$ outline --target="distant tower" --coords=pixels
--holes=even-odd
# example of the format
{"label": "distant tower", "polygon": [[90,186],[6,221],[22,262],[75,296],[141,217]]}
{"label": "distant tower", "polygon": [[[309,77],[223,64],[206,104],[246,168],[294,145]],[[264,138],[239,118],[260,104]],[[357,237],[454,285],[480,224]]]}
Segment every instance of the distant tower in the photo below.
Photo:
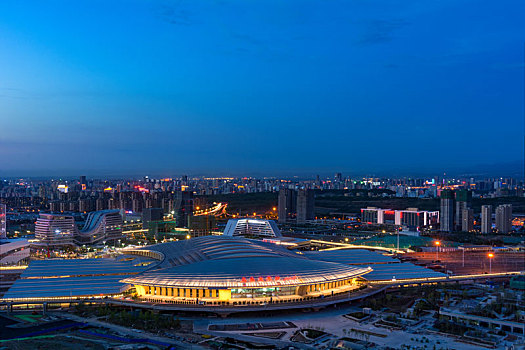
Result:
{"label": "distant tower", "polygon": [[286,223],[295,216],[296,212],[296,192],[292,189],[286,188],[282,188],[279,190],[278,201],[278,223]]}
{"label": "distant tower", "polygon": [[297,223],[304,223],[308,220],[312,220],[315,218],[314,211],[314,191],[307,189],[299,189],[297,196]]}
{"label": "distant tower", "polygon": [[7,214],[6,205],[0,203],[0,239],[6,239],[7,237],[7,228],[6,230],[7,224]]}
{"label": "distant tower", "polygon": [[456,192],[456,217],[455,219],[456,227],[464,231],[462,227],[463,225],[463,210],[471,208],[472,198],[472,193],[470,190],[462,189]]}
{"label": "distant tower", "polygon": [[81,187],[81,190],[84,191],[87,189],[87,183],[86,176],[80,176],[79,182]]}
{"label": "distant tower", "polygon": [[492,206],[490,205],[483,205],[481,208],[481,233],[484,234],[488,234],[492,232]]}
{"label": "distant tower", "polygon": [[500,205],[496,208],[496,228],[499,233],[509,233],[512,228],[512,204],[504,204]]}
{"label": "distant tower", "polygon": [[441,192],[440,218],[441,231],[446,232],[452,232],[453,228],[454,212],[453,213],[454,205],[454,191],[446,189]]}

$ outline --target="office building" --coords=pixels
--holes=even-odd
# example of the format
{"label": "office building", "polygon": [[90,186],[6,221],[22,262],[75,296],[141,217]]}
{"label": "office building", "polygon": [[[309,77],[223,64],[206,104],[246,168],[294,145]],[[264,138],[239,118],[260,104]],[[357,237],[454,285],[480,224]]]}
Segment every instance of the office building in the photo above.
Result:
{"label": "office building", "polygon": [[299,189],[297,196],[297,223],[299,224],[304,223],[309,220],[315,220],[314,207],[315,206],[314,199],[314,191],[307,189]]}
{"label": "office building", "polygon": [[490,205],[483,205],[481,208],[481,233],[484,234],[488,234],[492,233],[492,206]]}
{"label": "office building", "polygon": [[409,208],[405,210],[395,210],[395,224],[399,226],[407,226],[408,228],[418,230],[422,227],[437,225],[439,222],[439,211],[422,211],[415,208]]}
{"label": "office building", "polygon": [[361,209],[361,222],[369,224],[388,224],[400,226],[406,226],[414,230],[418,230],[422,227],[436,225],[439,223],[439,211],[422,211],[417,208],[408,208],[405,210],[400,210],[384,209],[373,207],[369,207],[365,209]]}
{"label": "office building", "polygon": [[511,232],[512,228],[512,204],[505,204],[499,205],[496,209],[496,228],[499,233],[507,233]]}
{"label": "office building", "polygon": [[59,246],[74,246],[74,237],[78,231],[73,216],[67,215],[53,214],[41,213],[38,218],[35,225],[35,236],[39,246],[46,246],[50,247]]}
{"label": "office building", "polygon": [[117,210],[103,210],[89,213],[82,230],[79,230],[76,225],[73,216],[68,215],[40,213],[35,226],[35,237],[37,241],[33,244],[38,247],[52,247],[75,246],[97,244],[107,242],[115,241],[122,238],[122,218]]}
{"label": "office building", "polygon": [[392,209],[382,209],[375,207],[369,207],[365,209],[361,209],[361,221],[362,223],[371,224],[383,224],[384,222],[384,215],[385,211],[390,210]]}
{"label": "office building", "polygon": [[453,223],[454,219],[454,191],[446,189],[441,192],[440,209],[440,217],[441,231],[446,232],[452,232],[454,227]]}

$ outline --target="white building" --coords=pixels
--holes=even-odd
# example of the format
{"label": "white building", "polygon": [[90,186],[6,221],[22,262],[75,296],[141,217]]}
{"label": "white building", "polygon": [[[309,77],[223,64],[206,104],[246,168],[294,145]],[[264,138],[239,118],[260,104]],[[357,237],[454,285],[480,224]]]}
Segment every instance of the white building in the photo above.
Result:
{"label": "white building", "polygon": [[225,236],[239,236],[261,238],[278,237],[282,236],[280,231],[276,224],[273,220],[257,219],[244,218],[242,219],[230,219],[227,224],[223,234]]}

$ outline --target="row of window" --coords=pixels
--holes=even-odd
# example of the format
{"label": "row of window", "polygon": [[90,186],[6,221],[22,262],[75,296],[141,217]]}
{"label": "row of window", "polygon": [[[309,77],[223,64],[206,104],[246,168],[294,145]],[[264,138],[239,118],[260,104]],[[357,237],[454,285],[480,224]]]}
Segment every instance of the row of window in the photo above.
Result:
{"label": "row of window", "polygon": [[316,291],[320,291],[337,288],[338,287],[351,283],[351,281],[347,280],[345,281],[339,281],[335,282],[327,283],[312,285],[307,286],[307,293]]}

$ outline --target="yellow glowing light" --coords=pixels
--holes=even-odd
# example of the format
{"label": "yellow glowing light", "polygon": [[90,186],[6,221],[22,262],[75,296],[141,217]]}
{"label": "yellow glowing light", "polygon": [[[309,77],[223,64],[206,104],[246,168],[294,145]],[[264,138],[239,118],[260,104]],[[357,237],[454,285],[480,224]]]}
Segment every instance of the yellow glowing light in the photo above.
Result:
{"label": "yellow glowing light", "polygon": [[435,241],[435,245],[438,246],[440,246],[441,242],[439,241]]}
{"label": "yellow glowing light", "polygon": [[186,239],[190,239],[192,237],[190,235],[186,235]]}
{"label": "yellow glowing light", "polygon": [[275,207],[273,207],[272,210],[275,211],[278,209]]}
{"label": "yellow glowing light", "polygon": [[492,253],[488,253],[488,257],[491,258],[495,257],[494,256],[494,254]]}

